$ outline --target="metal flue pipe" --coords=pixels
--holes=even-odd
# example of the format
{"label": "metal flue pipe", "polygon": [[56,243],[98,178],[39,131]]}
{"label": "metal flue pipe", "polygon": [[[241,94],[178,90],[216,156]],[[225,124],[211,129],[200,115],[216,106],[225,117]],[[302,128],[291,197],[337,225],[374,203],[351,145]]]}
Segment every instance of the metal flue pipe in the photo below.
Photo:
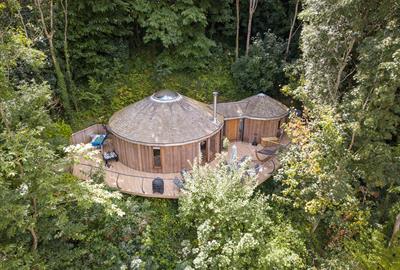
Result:
{"label": "metal flue pipe", "polygon": [[218,92],[214,91],[213,94],[213,119],[214,123],[217,123],[217,100]]}

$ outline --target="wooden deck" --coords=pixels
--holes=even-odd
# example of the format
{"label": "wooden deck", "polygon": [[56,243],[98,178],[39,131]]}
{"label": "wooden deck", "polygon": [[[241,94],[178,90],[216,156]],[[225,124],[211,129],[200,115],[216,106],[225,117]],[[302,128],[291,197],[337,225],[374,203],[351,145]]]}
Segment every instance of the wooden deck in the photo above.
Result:
{"label": "wooden deck", "polygon": [[[131,169],[119,162],[110,162],[110,167],[106,167],[102,164],[105,175],[105,181],[108,186],[115,188],[124,193],[141,196],[163,198],[176,199],[179,195],[179,190],[173,181],[176,178],[180,179],[181,177],[180,173],[174,174],[162,174],[148,173]],[[86,180],[100,168],[94,161],[88,161],[86,160],[74,165],[73,172],[74,175],[81,179]],[[161,177],[164,181],[164,193],[162,194],[152,192],[152,181],[157,177]]]}
{"label": "wooden deck", "polygon": [[[73,166],[73,174],[79,178],[85,180],[89,179],[93,174],[101,168],[104,170],[106,184],[111,187],[119,190],[124,193],[141,196],[150,197],[174,199],[178,198],[181,192],[174,182],[174,179],[181,179],[182,177],[180,173],[149,173],[132,169],[119,162],[109,161],[110,167],[105,167],[103,161],[99,164],[91,160],[82,160]],[[258,161],[255,155],[255,149],[261,149],[260,145],[256,147],[244,142],[231,142],[226,157],[228,160],[231,156],[232,146],[236,144],[238,160],[245,156],[251,157],[252,166],[259,164],[261,169],[257,176],[258,183],[260,184],[267,180],[279,165],[275,157],[265,163]],[[152,181],[157,177],[164,179],[164,194],[153,193],[152,186]],[[284,144],[288,143],[286,138],[280,143]],[[211,166],[215,165],[216,161],[215,160],[210,163]],[[99,153],[99,158],[101,157]]]}

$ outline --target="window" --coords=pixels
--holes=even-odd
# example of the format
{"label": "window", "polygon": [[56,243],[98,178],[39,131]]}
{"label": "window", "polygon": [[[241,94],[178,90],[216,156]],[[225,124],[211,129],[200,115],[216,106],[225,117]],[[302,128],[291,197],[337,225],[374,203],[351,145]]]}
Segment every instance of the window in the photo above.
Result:
{"label": "window", "polygon": [[153,147],[153,164],[155,168],[160,168],[162,167],[161,160],[161,152],[159,147]]}
{"label": "window", "polygon": [[203,163],[208,161],[208,156],[207,145],[207,141],[205,140],[200,143],[200,147],[202,162]]}
{"label": "window", "polygon": [[241,118],[239,124],[239,140],[242,141],[243,141],[244,129],[244,120],[245,119]]}

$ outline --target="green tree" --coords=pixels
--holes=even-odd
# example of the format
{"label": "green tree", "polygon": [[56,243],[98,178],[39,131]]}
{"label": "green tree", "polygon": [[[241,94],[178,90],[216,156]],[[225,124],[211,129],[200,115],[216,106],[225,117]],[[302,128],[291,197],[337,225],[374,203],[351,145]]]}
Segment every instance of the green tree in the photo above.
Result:
{"label": "green tree", "polygon": [[221,158],[215,169],[207,165],[203,167],[195,164],[193,171],[185,177],[186,182],[182,197],[179,202],[179,214],[184,230],[191,232],[190,236],[182,242],[182,263],[198,269],[294,269],[306,268],[304,240],[300,231],[290,223],[278,209],[274,207],[265,196],[255,193],[256,180],[247,174],[248,166],[243,164],[239,169],[237,164],[225,164]]}
{"label": "green tree", "polygon": [[[134,1],[70,1],[67,12],[68,18],[67,40],[73,75],[75,79],[81,84],[87,82],[90,76],[96,79],[106,79],[112,77],[117,70],[121,67],[120,60],[125,59],[129,56],[129,50],[133,50],[136,48],[129,48],[129,40],[140,34],[134,32],[136,26],[135,22],[136,14],[133,8]],[[65,53],[63,29],[64,31],[65,21],[60,19],[58,26],[60,29],[57,39],[57,48]],[[60,14],[60,18],[64,18],[64,14]]]}
{"label": "green tree", "polygon": [[234,79],[237,84],[239,93],[243,95],[255,94],[258,93],[263,92],[276,95],[279,84],[283,78],[283,57],[284,45],[272,32],[266,32],[263,37],[259,36],[256,37],[251,46],[248,56],[241,57],[233,64],[231,69]]}
{"label": "green tree", "polygon": [[[39,23],[43,36],[47,39],[50,57],[54,68],[59,94],[63,108],[67,117],[71,116],[72,107],[70,103],[71,99],[70,92],[66,81],[64,72],[61,67],[59,59],[57,55],[56,48],[54,42],[55,28],[54,23],[55,19],[54,10],[54,5],[53,0],[46,1],[44,5],[41,0],[34,0],[34,5],[38,15],[40,23]],[[45,5],[48,4],[48,6]]]}
{"label": "green tree", "polygon": [[[133,213],[139,213],[136,202],[131,199],[123,200],[121,194],[107,190],[104,186],[93,181],[83,182],[70,175],[68,169],[71,164],[68,158],[55,151],[48,141],[50,131],[55,128],[47,110],[51,100],[51,93],[49,84],[14,80],[15,69],[22,65],[28,74],[43,65],[43,54],[30,47],[32,43],[14,29],[7,29],[0,43],[0,92],[0,213],[2,217],[0,221],[0,269],[79,269],[84,268],[107,269],[127,265],[128,260],[137,250],[137,225],[140,219]],[[126,211],[133,214],[125,215]]]}
{"label": "green tree", "polygon": [[[303,55],[301,62],[303,73],[299,86],[290,92],[305,105],[303,120],[293,118],[288,127],[288,132],[294,142],[287,154],[282,157],[282,167],[276,179],[282,186],[280,201],[299,214],[299,221],[304,223],[309,229],[312,246],[318,257],[317,263],[322,267],[339,267],[354,266],[361,267],[357,255],[350,256],[345,247],[348,240],[353,240],[355,244],[364,247],[363,251],[368,258],[368,243],[364,242],[365,237],[372,237],[374,231],[380,232],[387,244],[392,234],[391,227],[396,216],[390,213],[396,209],[396,202],[399,198],[395,191],[400,184],[398,176],[399,168],[399,92],[399,54],[400,50],[399,35],[399,7],[395,1],[331,1],[304,1],[304,9],[300,16],[304,22],[301,47]],[[384,253],[390,251],[383,244],[373,256],[386,260]],[[367,261],[371,267],[374,260]]]}
{"label": "green tree", "polygon": [[145,33],[143,39],[145,43],[152,41],[159,41],[166,50],[160,59],[161,68],[169,68],[176,69],[193,68],[204,66],[204,59],[211,55],[210,49],[216,44],[204,34],[207,24],[207,9],[212,6],[207,1],[198,3],[191,1],[180,1],[180,0],[171,5],[168,1],[153,2],[143,1],[137,1],[134,8],[139,11],[138,16],[138,20]]}

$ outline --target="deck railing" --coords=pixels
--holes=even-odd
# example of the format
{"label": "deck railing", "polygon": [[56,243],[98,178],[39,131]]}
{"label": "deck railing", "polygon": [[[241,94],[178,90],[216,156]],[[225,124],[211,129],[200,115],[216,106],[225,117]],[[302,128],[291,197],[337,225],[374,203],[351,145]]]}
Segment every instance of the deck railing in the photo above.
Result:
{"label": "deck railing", "polygon": [[91,135],[98,134],[103,134],[107,132],[102,124],[94,124],[84,129],[79,131],[72,134],[70,140],[71,144],[88,143],[90,142],[92,138]]}
{"label": "deck railing", "polygon": [[[138,195],[142,195],[156,197],[167,197],[176,198],[178,197],[179,189],[174,182],[176,179],[166,178],[162,178],[165,184],[164,186],[168,186],[172,185],[177,188],[177,192],[173,192],[173,194],[159,194],[146,192],[144,188],[144,181],[153,181],[154,177],[143,176],[139,175],[129,174],[123,173],[106,168],[103,169],[107,173],[115,174],[116,178],[115,183],[118,190],[124,193],[128,193]],[[140,181],[141,192],[139,192],[123,188],[119,182],[121,176],[125,177],[125,179],[129,179],[135,181]],[[77,165],[85,167],[90,168],[88,171],[84,170],[80,170],[80,176],[77,176],[85,180],[89,180],[92,175],[95,171],[93,171],[102,169],[98,166],[90,164],[82,163],[78,163]],[[177,177],[177,179],[181,179]]]}

